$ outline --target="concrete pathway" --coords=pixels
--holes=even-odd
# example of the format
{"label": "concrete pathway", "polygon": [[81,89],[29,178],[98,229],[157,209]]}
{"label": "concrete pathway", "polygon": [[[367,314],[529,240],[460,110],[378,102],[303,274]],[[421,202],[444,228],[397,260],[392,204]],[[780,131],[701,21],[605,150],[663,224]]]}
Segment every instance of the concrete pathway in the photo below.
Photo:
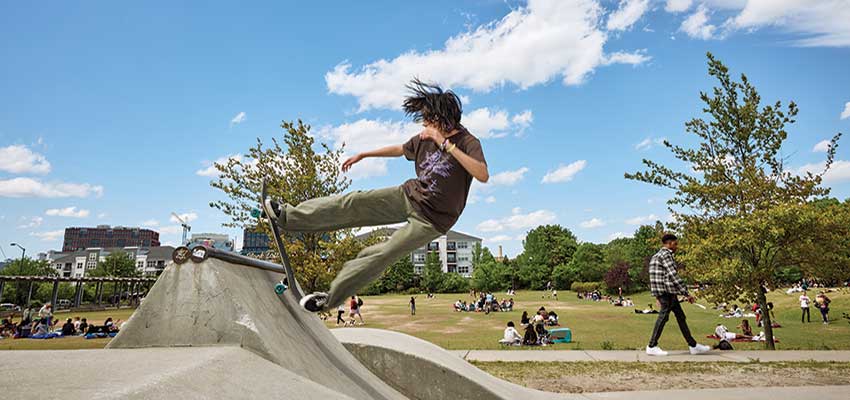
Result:
{"label": "concrete pathway", "polygon": [[821,361],[850,362],[850,351],[712,351],[706,354],[694,356],[685,351],[671,351],[667,357],[654,357],[648,356],[642,351],[571,350],[457,350],[451,352],[468,361],[504,361],[508,362],[537,361],[562,362],[597,361],[646,362],[752,362]]}

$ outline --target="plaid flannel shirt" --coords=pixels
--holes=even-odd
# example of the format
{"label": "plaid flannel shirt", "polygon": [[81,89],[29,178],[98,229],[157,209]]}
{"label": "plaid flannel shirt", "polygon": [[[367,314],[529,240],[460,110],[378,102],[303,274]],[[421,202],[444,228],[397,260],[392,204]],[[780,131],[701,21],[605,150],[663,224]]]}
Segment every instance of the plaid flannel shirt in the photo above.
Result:
{"label": "plaid flannel shirt", "polygon": [[661,248],[651,259],[649,265],[649,269],[650,287],[652,295],[656,297],[666,294],[683,295],[688,296],[688,289],[682,280],[678,275],[676,269],[677,265],[673,257],[673,252],[666,248]]}

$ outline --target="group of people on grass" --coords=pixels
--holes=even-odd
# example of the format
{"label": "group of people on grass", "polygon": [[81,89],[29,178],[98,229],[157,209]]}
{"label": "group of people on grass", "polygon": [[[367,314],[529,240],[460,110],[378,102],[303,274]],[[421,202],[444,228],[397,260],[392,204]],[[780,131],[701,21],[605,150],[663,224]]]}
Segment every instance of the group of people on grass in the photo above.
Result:
{"label": "group of people on grass", "polygon": [[813,306],[819,310],[821,314],[823,324],[829,324],[830,320],[829,315],[831,299],[827,296],[825,291],[819,292],[815,299],[814,304],[807,295],[807,291],[803,290],[799,298],[801,310],[801,322],[811,322],[810,309]]}
{"label": "group of people on grass", "polygon": [[121,321],[115,321],[110,317],[105,320],[103,325],[88,324],[87,318],[76,317],[68,319],[59,327],[59,320],[54,318],[52,304],[48,302],[41,307],[37,312],[32,308],[23,309],[20,322],[14,322],[14,315],[0,320],[0,338],[21,338],[44,339],[85,335],[89,337],[102,337],[113,336],[118,332]]}
{"label": "group of people on grass", "polygon": [[509,321],[504,331],[503,337],[499,342],[505,345],[518,346],[522,345],[529,346],[545,346],[552,343],[546,326],[560,326],[557,313],[553,311],[547,311],[544,307],[540,307],[535,315],[531,318],[525,310],[521,318],[520,326],[524,330],[524,334],[520,335],[513,321]]}
{"label": "group of people on grass", "polygon": [[[361,325],[365,325],[361,310],[363,303],[363,299],[356,295],[352,295],[346,303],[340,304],[337,308],[337,314],[336,325],[351,326],[356,326],[357,320],[358,317]],[[346,311],[346,306],[348,306],[348,320],[344,319],[343,316]],[[415,314],[415,301],[413,297],[411,297],[412,306]]]}
{"label": "group of people on grass", "polygon": [[459,312],[484,312],[488,314],[491,312],[503,312],[512,311],[514,307],[514,299],[512,298],[498,300],[492,293],[488,292],[486,293],[478,293],[477,298],[473,301],[468,302],[458,299],[453,305],[454,311]]}

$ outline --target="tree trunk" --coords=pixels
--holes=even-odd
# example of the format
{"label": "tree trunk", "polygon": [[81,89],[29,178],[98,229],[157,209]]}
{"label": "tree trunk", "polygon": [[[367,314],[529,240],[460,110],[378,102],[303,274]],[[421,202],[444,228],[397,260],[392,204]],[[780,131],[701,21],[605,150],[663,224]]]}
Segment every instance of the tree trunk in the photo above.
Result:
{"label": "tree trunk", "polygon": [[757,301],[759,305],[762,316],[761,320],[765,334],[765,348],[769,350],[775,350],[775,345],[772,327],[772,322],[770,316],[770,310],[768,309],[766,296],[764,287],[760,286],[757,297]]}

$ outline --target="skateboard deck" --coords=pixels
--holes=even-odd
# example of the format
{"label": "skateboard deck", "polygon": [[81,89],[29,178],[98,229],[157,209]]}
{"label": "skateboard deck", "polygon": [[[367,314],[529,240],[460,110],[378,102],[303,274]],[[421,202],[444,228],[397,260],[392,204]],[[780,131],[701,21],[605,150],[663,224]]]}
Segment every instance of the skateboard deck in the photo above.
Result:
{"label": "skateboard deck", "polygon": [[275,292],[279,295],[283,294],[288,289],[292,294],[297,302],[304,296],[295,278],[294,273],[289,260],[281,234],[279,226],[269,216],[274,215],[273,210],[266,209],[266,200],[268,196],[267,185],[266,181],[263,181],[262,184],[260,202],[261,206],[265,212],[266,219],[270,226],[277,246],[281,256],[281,262],[285,270],[286,279],[275,285]]}

